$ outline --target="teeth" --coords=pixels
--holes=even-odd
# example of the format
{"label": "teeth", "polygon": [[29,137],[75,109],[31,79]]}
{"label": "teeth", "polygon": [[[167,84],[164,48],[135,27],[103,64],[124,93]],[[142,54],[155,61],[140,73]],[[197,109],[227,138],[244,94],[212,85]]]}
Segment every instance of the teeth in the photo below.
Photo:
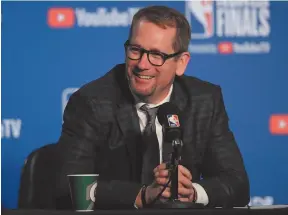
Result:
{"label": "teeth", "polygon": [[152,79],[154,77],[152,76],[147,76],[139,75],[138,77],[142,79]]}

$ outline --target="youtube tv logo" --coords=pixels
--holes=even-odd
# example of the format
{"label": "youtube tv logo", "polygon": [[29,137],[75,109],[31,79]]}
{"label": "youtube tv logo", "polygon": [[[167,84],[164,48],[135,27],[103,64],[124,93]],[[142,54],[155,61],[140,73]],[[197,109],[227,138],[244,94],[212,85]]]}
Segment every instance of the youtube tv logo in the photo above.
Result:
{"label": "youtube tv logo", "polygon": [[288,114],[275,114],[271,115],[269,124],[270,132],[271,134],[280,135],[288,135]]}
{"label": "youtube tv logo", "polygon": [[75,18],[74,9],[72,8],[50,8],[48,11],[47,17],[47,21],[48,25],[52,28],[71,28],[74,26],[75,22]]}
{"label": "youtube tv logo", "polygon": [[231,54],[233,51],[233,44],[230,42],[220,42],[218,45],[218,52],[221,54]]}

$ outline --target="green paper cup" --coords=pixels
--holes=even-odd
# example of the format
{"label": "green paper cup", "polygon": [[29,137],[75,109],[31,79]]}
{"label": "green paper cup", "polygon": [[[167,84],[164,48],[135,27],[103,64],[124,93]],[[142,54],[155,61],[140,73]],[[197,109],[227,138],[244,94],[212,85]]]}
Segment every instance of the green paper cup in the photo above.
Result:
{"label": "green paper cup", "polygon": [[74,209],[74,210],[79,211],[92,211],[94,210],[94,206],[95,198],[94,192],[97,186],[97,180],[99,176],[98,174],[71,174],[73,175],[68,175],[70,191],[71,198]]}

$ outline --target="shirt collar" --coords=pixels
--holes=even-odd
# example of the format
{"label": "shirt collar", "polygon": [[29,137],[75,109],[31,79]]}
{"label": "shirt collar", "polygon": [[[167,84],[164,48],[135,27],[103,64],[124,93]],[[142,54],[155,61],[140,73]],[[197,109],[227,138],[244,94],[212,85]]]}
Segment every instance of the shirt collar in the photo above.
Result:
{"label": "shirt collar", "polygon": [[136,102],[135,106],[138,111],[140,108],[141,107],[145,104],[147,104],[148,108],[153,108],[161,105],[166,102],[169,102],[170,100],[173,88],[173,83],[170,88],[169,92],[165,98],[160,102],[156,104],[145,103],[141,101],[140,100],[133,92],[132,94],[135,100],[135,104]]}

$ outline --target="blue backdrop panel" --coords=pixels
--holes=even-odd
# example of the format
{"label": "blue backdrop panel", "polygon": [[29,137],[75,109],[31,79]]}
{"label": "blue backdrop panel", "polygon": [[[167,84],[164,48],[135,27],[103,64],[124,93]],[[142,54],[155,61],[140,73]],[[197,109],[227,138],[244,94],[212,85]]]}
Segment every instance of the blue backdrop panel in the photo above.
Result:
{"label": "blue backdrop panel", "polygon": [[287,37],[288,38],[287,20],[288,2],[253,2],[248,1],[232,3],[225,1],[221,3],[210,1],[201,4],[184,2],[2,2],[2,117],[1,122],[2,146],[2,203],[9,208],[16,208],[21,168],[25,159],[31,151],[48,143],[57,142],[61,131],[63,109],[71,93],[84,84],[103,75],[116,64],[124,62],[123,44],[127,40],[132,15],[141,7],[157,4],[170,6],[184,13],[191,24],[193,37],[190,47],[192,57],[186,73],[222,86],[225,102],[230,119],[230,124],[243,155],[251,183],[251,204],[287,204],[288,182],[287,161],[288,135],[276,135],[270,132],[269,121],[272,114],[281,114],[279,123],[274,129],[284,132],[288,130],[288,122],[287,118],[288,110],[287,82],[288,78]]}

